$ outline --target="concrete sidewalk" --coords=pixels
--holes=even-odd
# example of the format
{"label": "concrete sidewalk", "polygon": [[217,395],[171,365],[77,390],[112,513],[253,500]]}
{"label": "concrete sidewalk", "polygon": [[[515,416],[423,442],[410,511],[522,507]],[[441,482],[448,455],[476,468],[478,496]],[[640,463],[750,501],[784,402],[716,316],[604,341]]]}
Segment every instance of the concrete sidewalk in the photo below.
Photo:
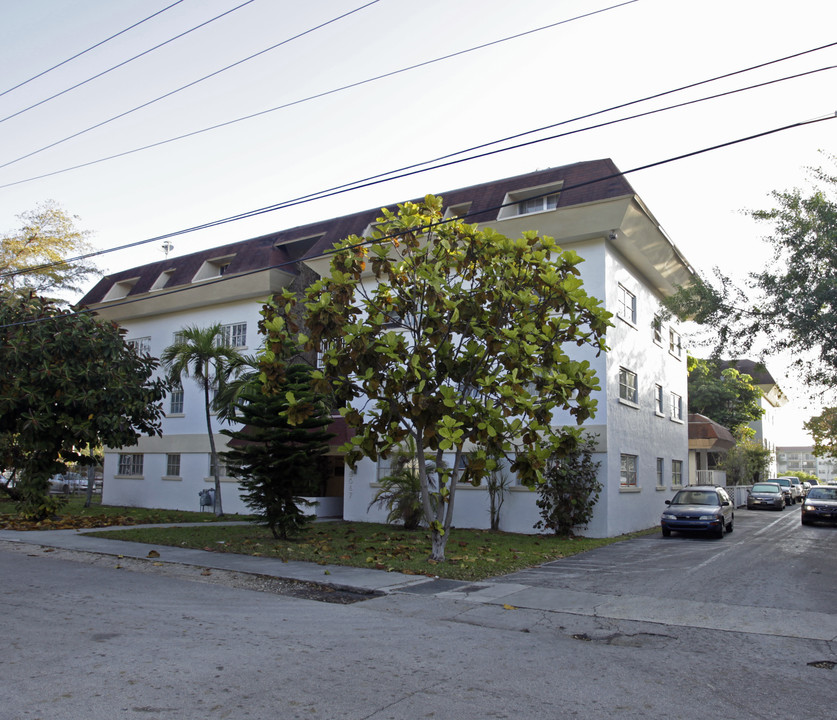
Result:
{"label": "concrete sidewalk", "polygon": [[[150,551],[160,553],[153,561],[175,563],[315,583],[358,593],[423,595],[476,604],[511,606],[522,609],[678,626],[830,641],[837,641],[837,614],[795,611],[793,624],[786,622],[786,610],[766,607],[756,608],[728,604],[679,600],[674,604],[670,599],[643,595],[621,595],[574,590],[563,587],[552,588],[489,580],[468,582],[360,568],[302,562],[283,562],[277,559],[122,541],[89,536],[89,532],[103,532],[109,528],[85,530],[15,531],[0,530],[0,540],[116,556],[147,559]],[[132,527],[160,527],[159,524]]]}

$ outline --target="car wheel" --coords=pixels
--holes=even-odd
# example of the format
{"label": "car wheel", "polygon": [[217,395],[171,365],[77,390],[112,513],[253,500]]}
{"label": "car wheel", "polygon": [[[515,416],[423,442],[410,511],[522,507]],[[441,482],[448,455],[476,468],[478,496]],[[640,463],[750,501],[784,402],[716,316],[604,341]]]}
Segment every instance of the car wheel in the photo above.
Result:
{"label": "car wheel", "polygon": [[661,530],[662,532],[663,537],[670,537],[671,535],[671,530],[668,528],[663,527]]}
{"label": "car wheel", "polygon": [[719,538],[723,538],[725,531],[725,522],[722,517],[722,523],[721,521],[720,527],[716,532],[716,537]]}
{"label": "car wheel", "polygon": [[803,517],[801,520],[801,524],[804,525],[808,525],[810,524],[808,520],[807,519]]}
{"label": "car wheel", "polygon": [[783,511],[785,507],[784,500],[778,507],[777,509],[780,511]]}
{"label": "car wheel", "polygon": [[731,515],[730,521],[726,528],[727,532],[728,533],[732,533],[734,529],[734,515],[735,514]]}
{"label": "car wheel", "polygon": [[69,494],[69,485],[65,483],[62,488],[62,492],[66,495]]}

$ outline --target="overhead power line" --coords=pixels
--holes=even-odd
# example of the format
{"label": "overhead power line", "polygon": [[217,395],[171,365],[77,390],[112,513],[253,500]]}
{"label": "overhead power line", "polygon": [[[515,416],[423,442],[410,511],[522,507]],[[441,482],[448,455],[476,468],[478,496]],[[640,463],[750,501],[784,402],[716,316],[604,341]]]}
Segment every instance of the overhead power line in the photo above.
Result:
{"label": "overhead power line", "polygon": [[[837,113],[831,113],[820,117],[783,126],[650,163],[566,186],[561,190],[564,192],[632,174],[710,152],[775,134],[837,118]],[[268,270],[279,269],[303,262],[324,258],[339,252],[333,249],[321,253],[283,262],[272,266],[254,269],[249,271],[202,281],[201,288],[234,279],[238,279]],[[50,318],[38,319],[0,325],[0,329],[34,324],[41,322],[61,319],[95,311],[86,308]],[[193,284],[168,290],[155,291],[155,298],[173,295],[193,289]],[[355,245],[357,247],[380,243],[399,236],[395,234],[373,239],[365,239]],[[144,300],[133,298],[117,302],[108,302],[108,308],[120,307]],[[438,221],[429,225],[414,229],[414,231],[425,231],[454,220],[451,218]],[[498,211],[517,202],[499,204],[492,208],[481,208],[479,213]],[[470,217],[470,213],[462,217]]]}
{"label": "overhead power line", "polygon": [[116,33],[74,55],[4,91],[0,92],[0,97],[9,93],[29,83],[99,47],[174,7],[185,0],[177,0],[172,4]]}
{"label": "overhead power line", "polygon": [[[0,184],[0,189],[6,188],[38,180],[127,156],[139,152],[182,140],[304,103],[449,59],[480,49],[569,22],[586,16],[573,18],[537,28],[521,33],[402,68],[326,91],[254,113],[139,147],[61,169],[11,182]],[[609,107],[536,129],[527,131],[511,137],[519,137],[585,119],[668,95],[800,57],[837,46],[837,41],[768,61],[641,98]],[[495,141],[446,156],[447,157],[501,142]],[[599,13],[622,6],[617,5],[594,12]],[[434,162],[443,158],[438,158],[429,162]],[[420,163],[409,167],[415,167],[424,163]]]}
{"label": "overhead power line", "polygon": [[[605,176],[596,178],[562,188],[562,192],[649,169],[735,145],[793,129],[819,123],[837,117],[837,112],[820,117],[783,126],[676,156]],[[234,217],[212,222],[186,229],[150,238],[111,249],[92,253],[36,268],[27,268],[28,272],[78,261],[115,251],[126,249],[230,222],[240,218]],[[316,259],[328,256],[332,251],[265,268],[261,268],[252,272],[260,272],[266,269],[277,269],[293,263]],[[482,208],[478,213],[492,212],[517,203],[512,202],[489,208]],[[169,291],[159,290],[155,296],[161,297],[188,289],[182,288]],[[133,300],[120,303],[113,303],[108,307],[115,307],[137,301]],[[0,277],[7,277],[23,273],[22,271],[0,275]],[[238,278],[251,273],[240,273],[233,276]],[[212,284],[217,281],[204,281],[204,284]],[[388,239],[388,236],[375,240],[380,241]],[[466,218],[472,214],[468,213],[462,217]]]}
{"label": "overhead power line", "polygon": [[25,113],[84,85],[134,61],[185,36],[250,4],[256,0],[246,0],[245,2],[179,34],[140,53],[92,76],[74,85],[0,119],[1,123]]}
{"label": "overhead power line", "polygon": [[[97,164],[185,139],[252,119],[341,92],[424,67],[539,32],[638,2],[638,0],[629,0],[621,3],[546,25],[451,53],[445,55],[341,86],[260,111],[170,138],[58,170],[28,178],[0,185],[0,189],[48,177]],[[30,156],[28,155],[11,161],[8,165]],[[52,147],[48,146],[30,155]]]}
{"label": "overhead power line", "polygon": [[379,2],[381,0],[372,0],[356,8],[297,34],[271,46],[213,72],[167,93],[75,133],[0,165],[3,168],[35,155],[108,124],[174,95],[264,54],[334,23]]}

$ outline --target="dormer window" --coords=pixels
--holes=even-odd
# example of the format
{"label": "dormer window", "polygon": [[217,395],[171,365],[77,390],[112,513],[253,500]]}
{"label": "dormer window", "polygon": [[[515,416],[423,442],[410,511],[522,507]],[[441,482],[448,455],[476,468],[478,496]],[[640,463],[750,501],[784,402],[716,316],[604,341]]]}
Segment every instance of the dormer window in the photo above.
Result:
{"label": "dormer window", "polygon": [[560,196],[560,192],[563,182],[556,182],[544,185],[508,192],[506,194],[503,205],[498,214],[498,220],[550,211],[557,209]]}
{"label": "dormer window", "polygon": [[103,298],[103,302],[111,301],[121,299],[127,297],[140,278],[133,278],[126,280],[115,282]]}
{"label": "dormer window", "polygon": [[168,283],[175,271],[173,269],[162,272],[150,289],[153,291],[162,289],[167,286]]}
{"label": "dormer window", "polygon": [[226,274],[235,255],[225,256],[211,259],[204,262],[200,269],[193,278],[193,282],[195,282],[220,277]]}
{"label": "dormer window", "polygon": [[557,209],[559,195],[557,193],[542,197],[537,197],[524,200],[518,203],[518,214],[521,215]]}
{"label": "dormer window", "polygon": [[472,204],[469,200],[469,202],[460,203],[455,205],[448,206],[445,211],[443,217],[447,219],[455,217],[460,218],[465,218],[470,210]]}

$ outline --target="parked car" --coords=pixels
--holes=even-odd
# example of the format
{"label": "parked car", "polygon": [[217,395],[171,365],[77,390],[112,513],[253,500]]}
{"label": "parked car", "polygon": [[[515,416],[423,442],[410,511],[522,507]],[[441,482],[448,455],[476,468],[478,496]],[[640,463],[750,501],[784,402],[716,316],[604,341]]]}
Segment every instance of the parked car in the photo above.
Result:
{"label": "parked car", "polygon": [[782,511],[785,506],[785,497],[781,485],[774,482],[763,482],[759,483],[755,483],[752,488],[748,491],[747,506],[748,510],[764,507]]}
{"label": "parked car", "polygon": [[803,498],[802,484],[798,477],[792,476],[783,476],[791,482],[793,499],[793,502],[800,502]]}
{"label": "parked car", "polygon": [[812,488],[802,506],[801,511],[801,521],[803,525],[807,525],[817,521],[824,521],[837,522],[837,487],[823,486],[818,486]]}
{"label": "parked car", "polygon": [[65,494],[82,490],[86,490],[87,484],[80,474],[75,472],[69,472],[65,473],[59,473],[50,478],[50,486],[51,490],[57,492]]}
{"label": "parked car", "polygon": [[811,482],[806,481],[802,481],[802,486],[803,498],[806,497],[812,486]]}
{"label": "parked car", "polygon": [[770,478],[765,482],[776,483],[782,487],[783,494],[785,498],[785,504],[788,505],[795,503],[795,497],[793,491],[793,486],[790,480],[785,477],[778,478]]}
{"label": "parked car", "polygon": [[734,506],[726,492],[723,488],[712,486],[690,486],[689,488],[678,491],[672,500],[666,500],[667,509],[661,515],[661,529],[664,537],[669,537],[672,531],[692,531],[709,532],[720,538],[727,532],[733,532],[734,514]]}

